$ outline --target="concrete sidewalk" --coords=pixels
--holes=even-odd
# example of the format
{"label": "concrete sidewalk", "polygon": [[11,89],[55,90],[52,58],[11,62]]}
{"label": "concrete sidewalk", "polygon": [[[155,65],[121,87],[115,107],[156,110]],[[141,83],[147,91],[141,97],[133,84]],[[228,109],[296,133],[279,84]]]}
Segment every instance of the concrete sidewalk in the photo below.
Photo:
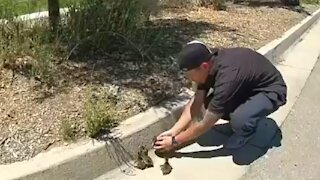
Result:
{"label": "concrete sidewalk", "polygon": [[265,157],[258,160],[251,166],[249,172],[241,179],[246,180],[268,180],[266,179],[279,180],[285,179],[292,180],[299,180],[301,179],[316,180],[320,179],[320,137],[319,133],[320,125],[319,121],[320,113],[320,62],[318,58],[318,61],[310,76],[297,101],[281,128],[284,136],[281,147],[269,152]]}
{"label": "concrete sidewalk", "polygon": [[170,160],[173,170],[171,174],[166,176],[162,176],[159,165],[163,163],[163,159],[155,156],[153,151],[149,151],[155,163],[155,167],[144,171],[136,170],[128,165],[123,166],[108,173],[97,179],[115,179],[119,180],[124,179],[132,180],[137,179],[161,179],[186,180],[199,179],[203,180],[210,179],[215,179],[232,180],[241,178],[248,169],[248,165],[266,153],[268,149],[279,145],[282,137],[281,132],[278,128],[286,118],[290,110],[296,101],[319,56],[320,50],[319,41],[320,43],[320,24],[319,22],[314,25],[312,29],[302,37],[301,41],[286,52],[282,60],[276,67],[281,71],[288,86],[288,103],[270,116],[271,120],[260,123],[258,133],[254,139],[246,146],[239,150],[232,152],[222,149],[221,145],[228,137],[228,125],[219,125],[219,131],[211,131],[209,136],[217,138],[211,139],[206,138],[198,143],[193,144],[180,150],[175,157]]}

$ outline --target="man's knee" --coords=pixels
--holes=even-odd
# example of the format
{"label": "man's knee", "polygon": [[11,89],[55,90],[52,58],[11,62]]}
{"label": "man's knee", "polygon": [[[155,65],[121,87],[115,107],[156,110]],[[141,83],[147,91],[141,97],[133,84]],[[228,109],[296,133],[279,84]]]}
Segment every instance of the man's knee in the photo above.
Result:
{"label": "man's knee", "polygon": [[248,134],[254,131],[254,129],[256,126],[256,120],[247,113],[242,111],[237,111],[231,114],[230,115],[230,119],[231,117],[230,123],[233,131],[239,134],[244,134],[242,135]]}
{"label": "man's knee", "polygon": [[241,130],[241,129],[244,125],[245,119],[247,118],[245,114],[237,112],[234,112],[236,113],[232,113],[230,116],[232,117],[230,117],[231,119],[230,123],[233,130],[233,131],[237,131]]}
{"label": "man's knee", "polygon": [[276,110],[276,109],[274,105],[268,97],[263,93],[259,93],[254,96],[249,98],[246,102],[237,107],[234,112],[230,114],[230,118],[231,118],[230,122],[233,130],[241,134],[248,134],[252,133],[255,129],[259,120],[259,119],[264,118],[268,115]]}

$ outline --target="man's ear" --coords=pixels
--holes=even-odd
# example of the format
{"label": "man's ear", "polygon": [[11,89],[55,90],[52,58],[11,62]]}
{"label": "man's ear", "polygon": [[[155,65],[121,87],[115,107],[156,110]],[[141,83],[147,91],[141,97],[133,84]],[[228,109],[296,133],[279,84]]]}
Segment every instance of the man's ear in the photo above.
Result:
{"label": "man's ear", "polygon": [[209,70],[209,63],[208,62],[204,62],[201,64],[201,68],[205,70]]}

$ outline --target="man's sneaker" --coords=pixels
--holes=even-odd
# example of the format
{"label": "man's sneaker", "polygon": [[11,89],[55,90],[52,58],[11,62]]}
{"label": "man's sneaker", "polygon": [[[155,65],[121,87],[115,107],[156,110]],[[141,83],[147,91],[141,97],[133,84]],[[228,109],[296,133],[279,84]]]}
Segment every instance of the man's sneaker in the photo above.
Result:
{"label": "man's sneaker", "polygon": [[223,146],[224,148],[229,149],[236,149],[240,148],[246,144],[247,144],[247,142],[251,139],[253,135],[251,135],[247,137],[242,136],[238,135],[235,133],[234,133]]}

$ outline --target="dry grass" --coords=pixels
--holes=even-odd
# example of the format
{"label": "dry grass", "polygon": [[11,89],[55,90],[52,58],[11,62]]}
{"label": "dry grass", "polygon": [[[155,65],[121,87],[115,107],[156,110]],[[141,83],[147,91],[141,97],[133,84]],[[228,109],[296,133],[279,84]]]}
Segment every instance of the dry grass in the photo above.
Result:
{"label": "dry grass", "polygon": [[74,141],[75,137],[75,132],[76,134],[75,128],[73,124],[71,124],[69,119],[64,119],[61,121],[60,128],[60,133],[62,137],[63,140],[67,142],[72,141]]}
{"label": "dry grass", "polygon": [[86,125],[86,131],[89,137],[95,138],[96,137],[104,131],[106,132],[107,131],[115,125],[116,121],[116,117],[118,116],[114,108],[117,102],[116,101],[116,97],[109,93],[98,87],[90,87],[86,95],[86,99],[84,112]]}

